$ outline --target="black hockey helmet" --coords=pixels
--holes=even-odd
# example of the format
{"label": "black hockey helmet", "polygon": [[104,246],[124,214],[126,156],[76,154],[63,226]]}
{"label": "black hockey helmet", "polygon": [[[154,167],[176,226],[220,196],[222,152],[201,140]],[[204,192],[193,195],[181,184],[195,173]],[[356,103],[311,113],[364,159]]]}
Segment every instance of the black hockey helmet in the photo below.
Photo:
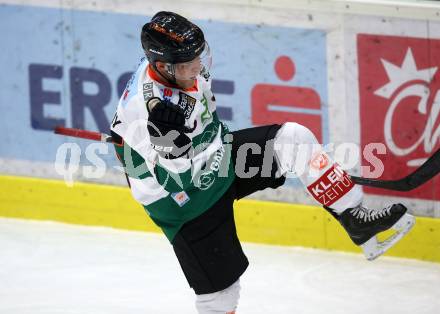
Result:
{"label": "black hockey helmet", "polygon": [[199,27],[180,15],[172,12],[161,11],[154,15],[151,20],[143,26],[141,34],[141,42],[145,53],[150,63],[154,66],[156,61],[172,64],[189,62],[202,53],[206,45],[204,35],[202,31]]}

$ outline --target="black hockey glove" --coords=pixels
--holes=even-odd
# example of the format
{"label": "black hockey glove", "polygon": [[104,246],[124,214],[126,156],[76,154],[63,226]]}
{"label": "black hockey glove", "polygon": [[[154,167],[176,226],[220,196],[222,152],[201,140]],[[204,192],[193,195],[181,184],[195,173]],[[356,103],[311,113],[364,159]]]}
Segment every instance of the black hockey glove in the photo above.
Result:
{"label": "black hockey glove", "polygon": [[155,97],[148,100],[147,107],[149,113],[148,122],[148,129],[152,146],[159,154],[162,157],[169,159],[174,159],[185,155],[190,149],[192,145],[192,140],[184,133],[190,133],[195,129],[196,125],[191,129],[185,126],[185,114],[181,108],[167,100],[162,100],[159,98]]}

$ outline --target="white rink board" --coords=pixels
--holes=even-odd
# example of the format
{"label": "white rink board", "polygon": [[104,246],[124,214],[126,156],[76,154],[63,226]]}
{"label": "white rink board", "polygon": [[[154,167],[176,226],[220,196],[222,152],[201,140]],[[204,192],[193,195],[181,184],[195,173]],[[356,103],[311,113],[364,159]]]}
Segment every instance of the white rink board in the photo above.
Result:
{"label": "white rink board", "polygon": [[[162,235],[122,231],[106,228],[95,228],[44,222],[37,222],[0,218],[0,314],[111,314],[144,313],[166,314],[173,313],[186,314],[195,313],[193,305],[194,296],[188,287],[170,246]],[[250,267],[242,278],[242,295],[238,314],[291,314],[295,313],[316,314],[367,314],[376,313],[399,314],[438,314],[440,307],[440,265],[417,261],[383,257],[373,262],[368,262],[360,255],[325,252],[317,250],[244,244],[244,248],[250,260]]]}

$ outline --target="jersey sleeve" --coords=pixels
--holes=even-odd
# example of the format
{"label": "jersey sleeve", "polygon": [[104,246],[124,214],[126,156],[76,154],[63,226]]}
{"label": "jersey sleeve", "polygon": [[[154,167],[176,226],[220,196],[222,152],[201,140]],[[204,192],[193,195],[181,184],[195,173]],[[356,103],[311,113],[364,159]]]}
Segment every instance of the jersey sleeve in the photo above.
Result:
{"label": "jersey sleeve", "polygon": [[112,136],[117,157],[122,164],[127,175],[132,178],[142,179],[148,177],[153,177],[152,170],[153,168],[154,152],[149,144],[148,134],[143,129],[142,120],[136,119],[136,115],[132,112],[127,112],[123,106],[119,105],[116,112],[111,125],[111,136]]}
{"label": "jersey sleeve", "polygon": [[148,119],[148,112],[139,110],[139,106],[144,106],[143,99],[133,99],[125,105],[120,103],[111,126],[111,134],[115,143],[116,154],[131,182],[133,179],[142,180],[151,177],[168,192],[177,192],[188,189],[192,185],[191,170],[191,160],[183,157],[171,160],[160,157],[151,145],[150,138],[147,127]]}

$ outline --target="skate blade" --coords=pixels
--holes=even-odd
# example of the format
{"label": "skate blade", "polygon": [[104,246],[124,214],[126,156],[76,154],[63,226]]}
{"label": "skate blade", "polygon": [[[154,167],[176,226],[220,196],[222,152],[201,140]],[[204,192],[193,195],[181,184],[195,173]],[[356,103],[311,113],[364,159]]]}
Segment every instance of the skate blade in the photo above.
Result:
{"label": "skate blade", "polygon": [[362,243],[361,247],[367,260],[371,261],[383,254],[392,247],[408,233],[415,224],[415,217],[409,214],[405,214],[390,228],[396,230],[396,232],[385,240],[381,242],[378,241],[376,235],[363,244]]}

